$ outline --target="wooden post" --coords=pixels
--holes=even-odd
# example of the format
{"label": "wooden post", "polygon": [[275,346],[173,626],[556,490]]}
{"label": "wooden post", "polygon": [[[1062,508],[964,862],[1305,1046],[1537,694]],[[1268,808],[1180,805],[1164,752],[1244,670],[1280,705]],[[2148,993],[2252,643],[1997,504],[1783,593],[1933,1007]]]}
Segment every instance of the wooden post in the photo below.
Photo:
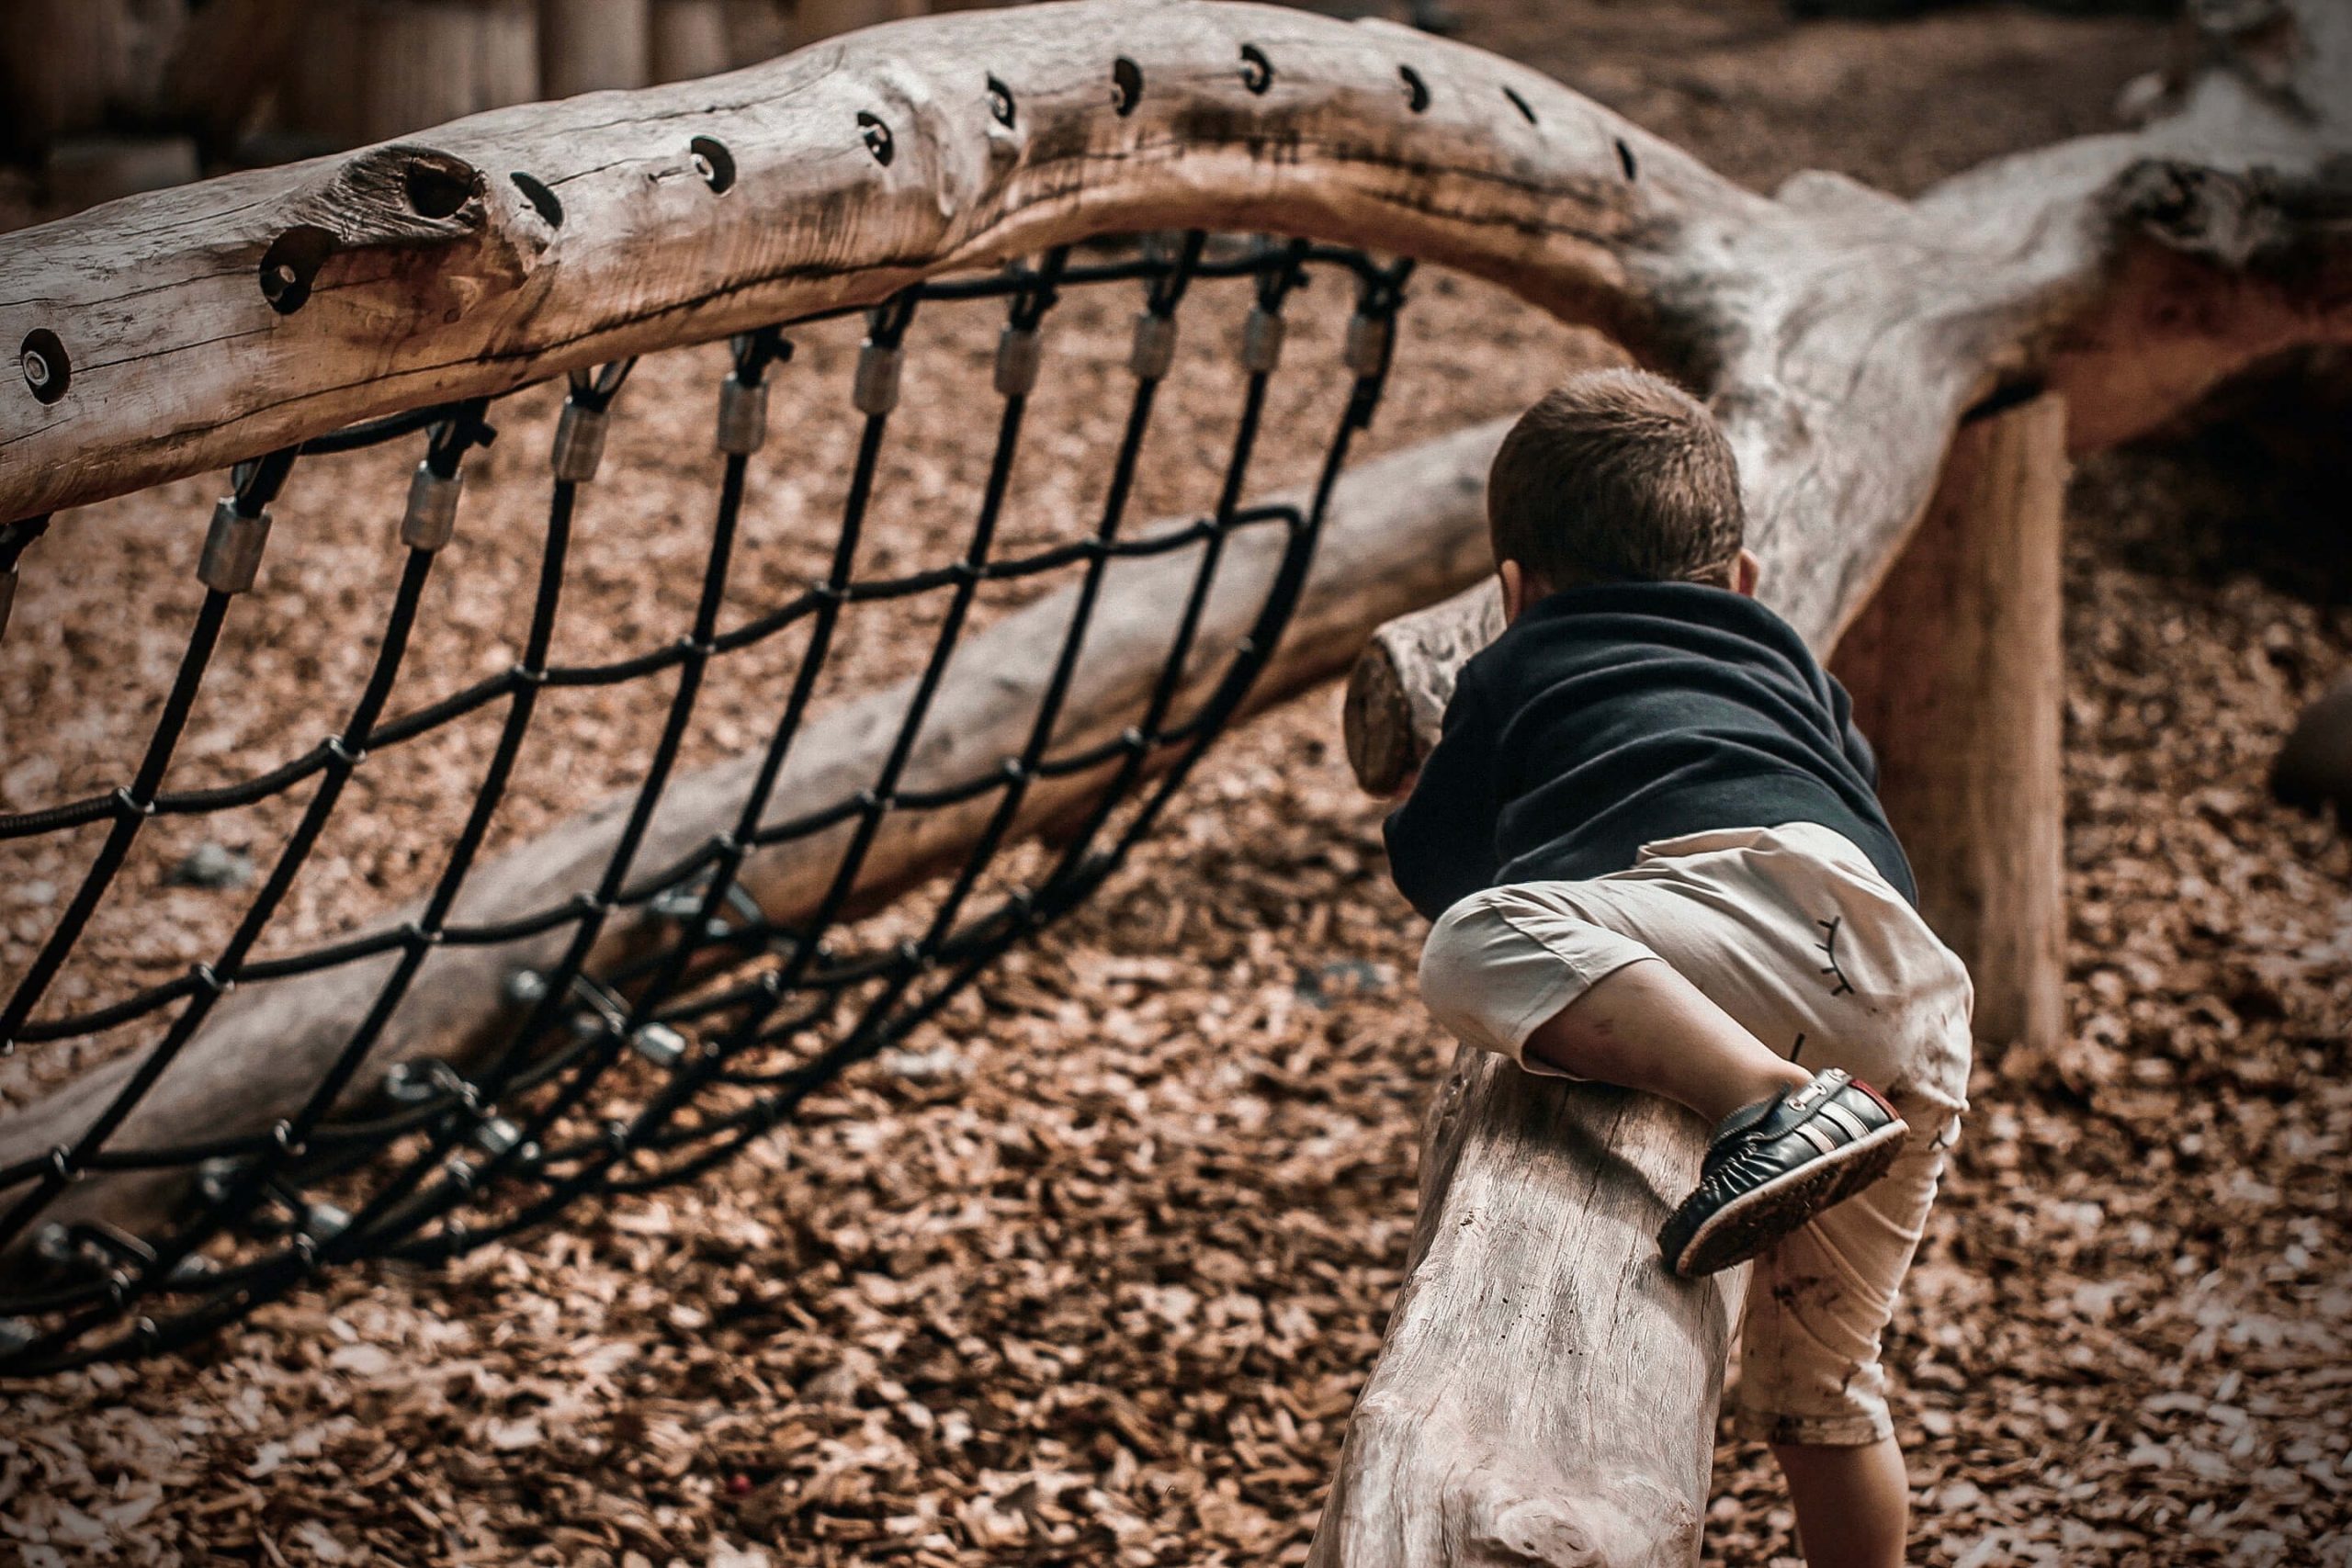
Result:
{"label": "wooden post", "polygon": [[159,87],[162,113],[169,121],[195,135],[205,149],[228,152],[251,127],[257,107],[270,91],[287,81],[310,9],[299,0],[213,0],[189,16],[163,65]]}
{"label": "wooden post", "polygon": [[590,91],[644,86],[650,80],[650,22],[648,0],[538,0],[539,92],[548,98],[561,98]]}
{"label": "wooden post", "polygon": [[1853,694],[1857,720],[1880,751],[1882,800],[1914,864],[1927,920],[1967,963],[1976,981],[1975,1033],[1985,1043],[2048,1050],[2064,1032],[2064,981],[2062,519],[2067,469],[2065,401],[2050,394],[1965,422],[1951,445],[1935,496],[1914,535],[1838,643],[1832,668]]}
{"label": "wooden post", "polygon": [[725,0],[652,0],[650,14],[650,65],[653,80],[662,82],[697,78],[721,73],[733,67]]}
{"label": "wooden post", "polygon": [[351,4],[312,7],[302,19],[294,51],[279,92],[277,118],[287,131],[319,139],[333,146],[348,146],[363,141],[361,94],[361,28],[358,8]]}
{"label": "wooden post", "polygon": [[795,10],[795,43],[804,45],[831,36],[909,16],[922,15],[929,7],[920,0],[799,0]]}
{"label": "wooden post", "polygon": [[389,140],[482,110],[531,100],[537,96],[537,17],[530,0],[370,0],[360,8],[357,50],[359,139],[369,141]]}
{"label": "wooden post", "polygon": [[132,27],[125,0],[9,0],[0,6],[0,150],[37,151],[62,133],[96,129],[130,78]]}

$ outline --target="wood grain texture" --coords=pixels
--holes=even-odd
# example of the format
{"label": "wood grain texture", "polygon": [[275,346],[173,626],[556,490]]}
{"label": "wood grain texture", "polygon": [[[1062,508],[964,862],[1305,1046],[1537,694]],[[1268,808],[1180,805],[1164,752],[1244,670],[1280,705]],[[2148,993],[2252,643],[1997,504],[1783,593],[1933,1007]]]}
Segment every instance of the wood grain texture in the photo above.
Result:
{"label": "wood grain texture", "polygon": [[1988,1046],[2047,1052],[2064,1033],[2063,528],[2067,418],[2063,399],[2048,395],[1969,421],[1956,434],[1928,513],[1839,645],[1832,669],[1853,694],[1855,717],[1880,754],[1880,796],[1914,866],[1927,921],[1967,964],[1976,982],[1974,1032]]}
{"label": "wood grain texture", "polygon": [[1731,1309],[1746,1281],[1744,1268],[1699,1282],[1672,1279],[1657,1262],[1655,1233],[1666,1211],[1695,1180],[1704,1132],[1693,1116],[1655,1097],[1527,1076],[1501,1057],[1464,1046],[1430,1117],[1414,1246],[1378,1363],[1355,1409],[1308,1568],[1404,1568],[1421,1565],[1663,1568],[1697,1562]]}
{"label": "wood grain texture", "polygon": [[[918,278],[1104,232],[1186,226],[1291,231],[1406,253],[1502,280],[1546,306],[1648,342],[1653,304],[1628,259],[1700,220],[1730,231],[1770,205],[1539,73],[1400,28],[1345,24],[1284,8],[1184,0],[1080,0],[892,22],[723,77],[484,114],[397,143],[144,197],[0,239],[0,344],[52,330],[73,360],[72,392],[43,405],[19,382],[0,382],[0,519],[40,513],[209,468],[364,418],[511,387],[582,366],[886,297]],[[331,241],[298,310],[283,313],[260,288],[262,257],[289,231],[309,223]],[[722,194],[697,173],[691,141],[720,141],[737,174]],[[517,171],[545,184],[563,203],[560,227],[543,219],[508,176]],[[1114,62],[1130,62],[1141,91],[1125,114],[1114,101]],[[1241,46],[1256,45],[1273,67],[1261,93],[1243,81]],[[860,113],[888,126],[894,155],[886,166],[867,148]],[[990,114],[989,76],[1011,89],[1012,125]],[[1426,90],[1416,112],[1400,72],[1409,64]],[[408,172],[427,171],[423,206]]]}

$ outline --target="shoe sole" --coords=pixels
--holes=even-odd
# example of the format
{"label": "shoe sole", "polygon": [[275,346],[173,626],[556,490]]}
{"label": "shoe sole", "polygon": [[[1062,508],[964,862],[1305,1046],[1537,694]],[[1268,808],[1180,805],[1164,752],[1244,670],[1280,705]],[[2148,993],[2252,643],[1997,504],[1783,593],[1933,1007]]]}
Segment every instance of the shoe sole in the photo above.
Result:
{"label": "shoe sole", "polygon": [[1904,1149],[1909,1134],[1908,1123],[1899,1119],[1832,1153],[1771,1180],[1725,1205],[1699,1227],[1669,1267],[1683,1278],[1703,1277],[1745,1262],[1819,1213],[1854,1195],[1881,1179]]}

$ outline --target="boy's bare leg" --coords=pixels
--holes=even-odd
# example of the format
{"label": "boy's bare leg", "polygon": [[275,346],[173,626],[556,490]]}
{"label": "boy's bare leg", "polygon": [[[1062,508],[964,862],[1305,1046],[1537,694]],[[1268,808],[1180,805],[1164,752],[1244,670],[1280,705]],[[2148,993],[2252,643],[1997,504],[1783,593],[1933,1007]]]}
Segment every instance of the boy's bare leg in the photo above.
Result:
{"label": "boy's bare leg", "polygon": [[1774,1053],[1668,964],[1653,957],[1626,964],[1607,975],[1527,1038],[1523,1055],[1575,1077],[1646,1091],[1677,1101],[1715,1123],[1734,1111],[1810,1082],[1813,1075]]}
{"label": "boy's bare leg", "polygon": [[1899,1568],[1904,1562],[1907,1531],[1908,1482],[1900,1450],[1892,1437],[1866,1446],[1839,1448],[1775,1444],[1773,1451],[1787,1482],[1796,1515],[1806,1568]]}

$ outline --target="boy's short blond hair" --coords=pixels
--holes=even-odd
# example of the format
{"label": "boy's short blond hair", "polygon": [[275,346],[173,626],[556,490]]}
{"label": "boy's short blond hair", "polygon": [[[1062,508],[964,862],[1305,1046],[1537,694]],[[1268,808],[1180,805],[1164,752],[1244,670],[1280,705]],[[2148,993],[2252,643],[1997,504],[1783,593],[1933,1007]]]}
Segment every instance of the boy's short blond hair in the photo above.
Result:
{"label": "boy's short blond hair", "polygon": [[1496,559],[1513,560],[1554,590],[1593,581],[1693,581],[1729,585],[1743,542],[1744,517],[1735,458],[1720,427],[1702,405],[1661,377],[1637,370],[1611,369],[1577,375],[1544,397],[1522,415],[1506,438],[1490,471],[1487,502]]}

